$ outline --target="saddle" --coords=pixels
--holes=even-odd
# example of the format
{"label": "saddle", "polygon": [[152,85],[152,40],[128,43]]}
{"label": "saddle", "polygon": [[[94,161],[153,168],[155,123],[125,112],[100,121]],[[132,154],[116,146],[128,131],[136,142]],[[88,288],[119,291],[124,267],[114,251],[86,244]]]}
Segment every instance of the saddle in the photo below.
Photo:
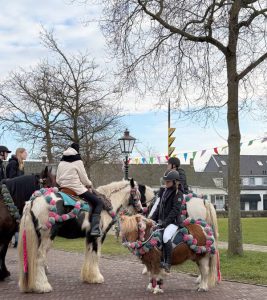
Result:
{"label": "saddle", "polygon": [[[100,193],[94,189],[93,190],[93,194],[94,194],[101,199],[104,205],[103,208],[108,211],[111,211],[113,208],[110,200],[104,195]],[[82,197],[80,197],[72,190],[66,187],[61,187],[60,189],[59,187],[60,193],[65,194],[71,198],[72,199],[76,201],[80,201],[80,200],[84,201]],[[62,195],[61,195],[61,196],[65,197]],[[73,207],[75,205],[74,203]],[[65,203],[65,200],[64,201]]]}

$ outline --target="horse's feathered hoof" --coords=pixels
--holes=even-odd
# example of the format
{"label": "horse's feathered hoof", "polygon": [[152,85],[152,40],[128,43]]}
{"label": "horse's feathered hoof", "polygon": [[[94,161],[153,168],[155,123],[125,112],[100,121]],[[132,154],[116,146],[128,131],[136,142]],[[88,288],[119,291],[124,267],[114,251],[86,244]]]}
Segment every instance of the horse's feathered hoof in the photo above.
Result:
{"label": "horse's feathered hoof", "polygon": [[153,294],[163,293],[164,292],[163,289],[159,288],[161,287],[156,286],[154,289]]}
{"label": "horse's feathered hoof", "polygon": [[197,290],[199,292],[206,292],[209,290],[206,288],[199,287]]}

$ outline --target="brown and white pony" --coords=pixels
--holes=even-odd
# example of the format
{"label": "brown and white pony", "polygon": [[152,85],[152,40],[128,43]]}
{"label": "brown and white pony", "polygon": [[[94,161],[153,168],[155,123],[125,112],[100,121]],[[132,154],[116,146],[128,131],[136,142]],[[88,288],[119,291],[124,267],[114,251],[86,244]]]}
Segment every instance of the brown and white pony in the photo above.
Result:
{"label": "brown and white pony", "polygon": [[[49,217],[49,205],[44,196],[39,196],[34,201],[30,201],[26,203],[20,227],[19,249],[19,287],[22,292],[33,292],[42,293],[52,291],[52,287],[48,281],[45,270],[47,253],[51,245],[52,239],[57,235],[62,236],[66,238],[85,237],[90,228],[89,217],[87,212],[80,212],[77,217],[52,227],[52,229],[45,228]],[[98,192],[103,194],[111,200],[114,211],[118,212],[120,208],[125,208],[134,213],[142,207],[140,200],[141,196],[136,184],[133,180],[116,182],[97,188]],[[81,278],[83,282],[92,283],[103,283],[104,279],[99,269],[99,260],[101,253],[101,238],[89,237],[86,238],[85,257],[81,272]],[[102,211],[101,216],[101,223],[102,231],[107,232],[110,228],[114,221],[107,211]],[[62,214],[68,212],[67,208],[62,205],[63,201],[55,193],[51,193],[50,196],[55,203],[58,209]],[[25,273],[25,254],[27,257],[27,269]],[[136,204],[132,205],[134,199]]]}
{"label": "brown and white pony", "polygon": [[[217,261],[217,257],[208,253],[202,254],[195,254],[185,242],[181,243],[173,249],[172,258],[172,265],[179,265],[189,259],[197,263],[201,274],[201,280],[198,287],[198,291],[206,291],[210,288],[215,286],[216,282],[217,270],[216,265]],[[146,243],[151,236],[153,229],[154,223],[152,220],[140,215],[136,215],[132,216],[121,216],[121,232],[123,240],[130,242],[134,242],[142,240],[140,236],[140,223],[145,232],[144,238]],[[142,255],[141,260],[148,270],[150,277],[149,283],[147,289],[155,293],[159,293],[163,292],[162,286],[165,273],[160,267],[162,252],[159,248],[155,247]],[[200,225],[191,225],[186,226],[190,233],[198,242],[198,246],[205,246],[207,237],[204,231]]]}

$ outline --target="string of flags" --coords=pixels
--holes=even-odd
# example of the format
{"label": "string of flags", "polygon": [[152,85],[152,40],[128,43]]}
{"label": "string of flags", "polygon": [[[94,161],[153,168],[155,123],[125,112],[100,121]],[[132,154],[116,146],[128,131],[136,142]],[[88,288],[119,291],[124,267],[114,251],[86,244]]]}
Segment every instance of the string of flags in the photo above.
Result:
{"label": "string of flags", "polygon": [[[201,157],[206,153],[209,151],[213,153],[218,155],[221,154],[225,154],[223,153],[228,147],[228,145],[224,146],[219,146],[211,148],[200,150],[193,151],[189,152],[179,153],[171,155],[173,157],[183,158],[186,163],[191,157],[194,161],[198,153],[200,158]],[[137,157],[129,158],[128,161],[129,164],[164,164],[168,161],[169,157],[168,155],[154,155],[156,156],[144,157]],[[266,137],[253,139],[245,142],[241,142],[240,144],[240,148],[246,146],[252,146],[255,141],[259,141],[263,143],[267,141],[267,135]]]}

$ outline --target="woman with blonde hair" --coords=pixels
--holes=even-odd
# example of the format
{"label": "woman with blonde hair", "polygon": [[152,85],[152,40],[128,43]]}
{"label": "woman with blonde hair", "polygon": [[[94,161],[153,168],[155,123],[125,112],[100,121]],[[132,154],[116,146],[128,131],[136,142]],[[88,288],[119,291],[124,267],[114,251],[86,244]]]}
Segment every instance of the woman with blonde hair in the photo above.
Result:
{"label": "woman with blonde hair", "polygon": [[12,156],[9,160],[8,164],[6,168],[6,174],[7,178],[13,178],[24,175],[24,161],[27,157],[27,152],[25,148],[17,148],[16,153],[17,154],[13,155]]}

